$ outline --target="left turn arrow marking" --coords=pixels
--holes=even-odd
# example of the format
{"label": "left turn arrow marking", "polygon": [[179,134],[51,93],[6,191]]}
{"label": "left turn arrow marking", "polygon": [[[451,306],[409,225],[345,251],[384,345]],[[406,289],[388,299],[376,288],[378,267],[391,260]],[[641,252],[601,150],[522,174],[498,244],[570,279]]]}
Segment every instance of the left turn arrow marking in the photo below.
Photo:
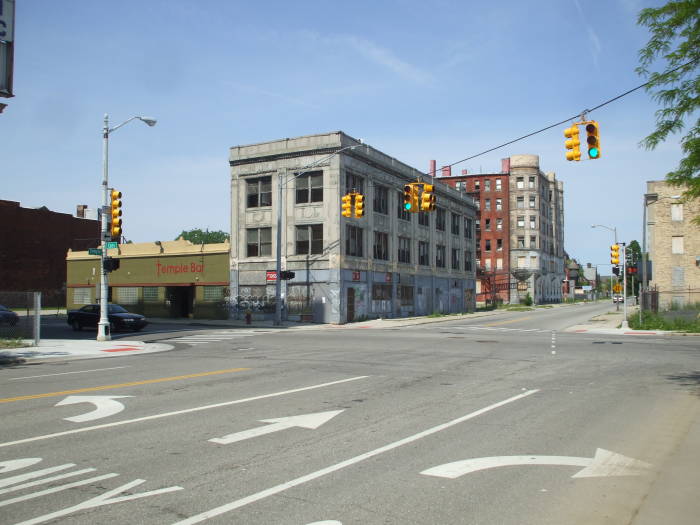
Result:
{"label": "left turn arrow marking", "polygon": [[81,403],[90,403],[94,404],[96,408],[89,412],[76,416],[65,418],[65,420],[73,422],[82,422],[94,420],[110,416],[123,411],[126,407],[115,399],[134,397],[132,396],[83,396],[76,395],[69,396],[53,406],[60,406]]}

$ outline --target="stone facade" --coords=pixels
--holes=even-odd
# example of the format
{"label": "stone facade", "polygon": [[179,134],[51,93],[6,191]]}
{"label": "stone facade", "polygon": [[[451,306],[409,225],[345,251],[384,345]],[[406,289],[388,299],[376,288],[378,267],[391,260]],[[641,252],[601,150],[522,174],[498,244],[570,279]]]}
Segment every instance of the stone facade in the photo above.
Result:
{"label": "stone facade", "polygon": [[700,216],[700,199],[684,202],[677,198],[685,189],[668,185],[665,181],[648,181],[647,186],[647,226],[649,258],[652,262],[652,278],[649,282],[650,289],[658,291],[659,309],[667,309],[672,305],[683,306],[689,303],[700,303],[700,228],[692,222],[693,218]]}
{"label": "stone facade", "polygon": [[[467,311],[475,307],[474,219],[476,212],[474,201],[460,192],[442,185],[435,185],[438,210],[430,213],[402,213],[403,185],[421,179],[428,184],[434,179],[367,145],[338,153],[340,149],[360,143],[342,132],[333,132],[231,148],[231,298],[249,295],[275,300],[276,230],[278,184],[283,180],[282,269],[295,272],[294,279],[283,281],[282,298],[288,319],[308,319],[318,322],[341,323],[364,318],[393,317]],[[341,196],[354,190],[364,195],[365,212],[363,218],[344,218],[341,212]]]}

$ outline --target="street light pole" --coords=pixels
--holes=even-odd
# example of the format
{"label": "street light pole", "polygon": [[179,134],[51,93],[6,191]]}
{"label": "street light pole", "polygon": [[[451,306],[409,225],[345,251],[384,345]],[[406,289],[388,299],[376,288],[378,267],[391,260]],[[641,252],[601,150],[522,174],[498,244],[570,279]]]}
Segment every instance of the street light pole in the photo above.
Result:
{"label": "street light pole", "polygon": [[[603,225],[599,224],[591,225],[591,228],[603,228],[613,232],[614,236],[614,244],[618,244],[616,227],[610,227]],[[611,270],[611,283],[610,294],[614,301],[615,296],[612,287],[613,275]],[[616,310],[619,311],[619,302],[616,302]]]}
{"label": "street light pole", "polygon": [[281,269],[282,247],[282,229],[283,207],[283,190],[287,183],[307,173],[311,169],[333,157],[345,151],[354,149],[363,145],[361,138],[359,144],[344,147],[325,157],[302,168],[287,180],[287,168],[280,168],[277,173],[278,178],[277,185],[277,215],[276,224],[277,228],[276,235],[276,260],[275,307],[274,326],[281,326]]}
{"label": "street light pole", "polygon": [[139,116],[135,116],[110,129],[108,114],[105,114],[103,128],[103,170],[102,184],[103,200],[101,217],[100,276],[101,274],[100,296],[100,318],[98,324],[96,341],[107,341],[111,340],[111,335],[109,330],[108,311],[108,273],[105,268],[105,260],[107,248],[106,242],[111,239],[108,230],[109,197],[108,184],[108,165],[109,135],[116,130],[133,120],[138,119],[142,121],[150,127],[156,125],[156,120],[148,117]]}

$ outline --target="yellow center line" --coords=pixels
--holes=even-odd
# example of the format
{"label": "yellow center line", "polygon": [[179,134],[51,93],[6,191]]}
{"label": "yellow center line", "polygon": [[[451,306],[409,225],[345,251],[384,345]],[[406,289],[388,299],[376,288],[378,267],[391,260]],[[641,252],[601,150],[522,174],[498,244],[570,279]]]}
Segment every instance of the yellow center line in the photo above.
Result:
{"label": "yellow center line", "polygon": [[487,326],[487,327],[500,325],[513,323],[522,321],[523,320],[530,319],[534,316],[527,316],[525,317],[520,317],[516,319],[514,319],[503,321],[486,324],[483,326]]}
{"label": "yellow center line", "polygon": [[25,400],[66,395],[87,392],[113,389],[141,385],[200,377],[223,374],[251,370],[248,368],[233,368],[231,369],[226,369],[206,372],[146,380],[117,384],[92,387],[39,394],[0,399],[0,403],[6,403]]}

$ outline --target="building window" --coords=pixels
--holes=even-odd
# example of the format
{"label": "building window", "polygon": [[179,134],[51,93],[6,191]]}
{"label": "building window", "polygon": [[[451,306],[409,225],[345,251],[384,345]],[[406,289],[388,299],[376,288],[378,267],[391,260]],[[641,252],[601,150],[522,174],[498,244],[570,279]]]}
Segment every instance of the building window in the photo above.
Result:
{"label": "building window", "polygon": [[446,211],[441,208],[436,208],[436,230],[441,231],[445,231],[446,227]]}
{"label": "building window", "polygon": [[271,228],[255,228],[251,229],[247,229],[247,257],[271,256],[271,247],[272,243],[271,238]]}
{"label": "building window", "polygon": [[473,255],[471,251],[467,250],[464,253],[465,271],[469,271],[468,272],[472,271],[472,265]]}
{"label": "building window", "polygon": [[397,297],[399,301],[401,306],[412,306],[414,299],[414,290],[413,286],[399,285],[397,288]]}
{"label": "building window", "polygon": [[496,269],[498,270],[502,270],[503,268],[503,260],[502,258],[498,258],[497,260],[496,258]]}
{"label": "building window", "polygon": [[346,173],[346,194],[349,193],[355,192],[364,194],[364,179],[361,177],[352,173]]}
{"label": "building window", "polygon": [[453,213],[452,214],[451,229],[451,233],[455,235],[459,235],[460,233],[460,215]]}
{"label": "building window", "polygon": [[144,302],[148,302],[152,303],[155,302],[159,302],[159,287],[155,286],[149,286],[147,287],[143,287],[143,298]]}
{"label": "building window", "polygon": [[372,300],[378,301],[382,300],[386,301],[391,300],[392,292],[392,285],[382,284],[373,284],[372,289]]}
{"label": "building window", "polygon": [[524,228],[525,220],[524,216],[517,216],[517,221],[516,223],[518,228]]}
{"label": "building window", "polygon": [[502,209],[502,200],[501,198],[497,198],[496,201],[496,209],[497,211],[501,211]]}
{"label": "building window", "polygon": [[525,248],[525,240],[524,236],[518,236],[517,239],[517,247],[523,249]]}
{"label": "building window", "polygon": [[204,301],[219,301],[223,300],[224,296],[224,286],[204,286],[203,297]]}
{"label": "building window", "polygon": [[491,220],[488,218],[486,218],[484,224],[484,231],[491,231]]}
{"label": "building window", "polygon": [[522,177],[517,177],[516,180],[516,185],[517,189],[524,189],[524,178]]}
{"label": "building window", "polygon": [[492,268],[492,262],[490,258],[484,261],[484,265],[485,270],[490,271]]}
{"label": "building window", "polygon": [[264,207],[271,206],[272,202],[271,193],[272,193],[271,184],[271,176],[246,180],[247,200],[247,208]]}
{"label": "building window", "polygon": [[388,188],[380,185],[375,185],[374,190],[373,211],[381,214],[388,215]]}
{"label": "building window", "polygon": [[473,226],[473,222],[471,218],[466,218],[466,216],[464,220],[465,224],[464,229],[465,238],[469,239],[473,238],[473,234],[472,230]]}
{"label": "building window", "polygon": [[672,267],[672,287],[680,287],[684,286],[684,267]]}
{"label": "building window", "polygon": [[480,182],[481,181],[477,180],[475,181],[474,182],[474,189],[476,192],[480,191]]}
{"label": "building window", "polygon": [[430,266],[429,251],[429,242],[419,241],[418,244],[418,261],[419,265],[426,266]]}
{"label": "building window", "polygon": [[502,238],[498,238],[497,240],[496,238],[496,251],[503,251],[503,240]]}
{"label": "building window", "polygon": [[323,202],[323,171],[316,171],[301,175],[296,178],[296,204],[302,204],[314,202]]}
{"label": "building window", "polygon": [[495,191],[502,191],[502,180],[501,178],[497,178],[496,180],[495,178]]}
{"label": "building window", "polygon": [[490,211],[491,209],[491,200],[489,199],[485,199],[484,202],[484,210],[486,211]]}
{"label": "building window", "polygon": [[86,305],[91,304],[91,288],[73,288],[73,302],[76,304]]}
{"label": "building window", "polygon": [[138,304],[138,287],[117,287],[118,293],[118,303],[125,305],[133,305]]}
{"label": "building window", "polygon": [[534,176],[530,176],[529,179],[529,187],[530,189],[534,189],[535,187],[535,178]]}
{"label": "building window", "polygon": [[398,261],[401,263],[410,263],[411,261],[410,238],[402,237],[398,237]]}
{"label": "building window", "polygon": [[526,260],[527,259],[523,256],[519,256],[517,259],[517,267],[520,268],[525,268]]}
{"label": "building window", "polygon": [[346,255],[350,256],[363,257],[363,230],[362,228],[350,225],[346,225]]}
{"label": "building window", "polygon": [[537,236],[535,235],[531,235],[530,238],[530,248],[533,249],[537,249]]}
{"label": "building window", "polygon": [[389,260],[388,238],[388,234],[384,232],[380,232],[374,231],[374,259],[385,260]]}
{"label": "building window", "polygon": [[484,191],[487,192],[491,191],[491,180],[489,179],[485,179],[484,182]]}
{"label": "building window", "polygon": [[524,207],[524,198],[523,196],[519,196],[516,200],[518,210],[519,209],[523,209]]}
{"label": "building window", "polygon": [[452,249],[452,264],[451,268],[454,270],[459,270],[460,268],[459,254],[460,250],[458,249]]}
{"label": "building window", "polygon": [[404,207],[403,192],[396,193],[398,197],[397,214],[398,218],[402,220],[409,221],[411,220],[411,212],[407,211]]}
{"label": "building window", "polygon": [[674,221],[683,221],[683,205],[681,204],[671,204],[671,220]]}
{"label": "building window", "polygon": [[684,254],[684,236],[672,236],[672,254]]}
{"label": "building window", "polygon": [[530,229],[536,229],[536,217],[534,216],[530,216],[529,219],[530,225]]}
{"label": "building window", "polygon": [[[537,268],[537,257],[535,256],[531,256],[530,259],[530,268]],[[552,269],[553,271],[553,267],[552,265]],[[553,266],[553,261],[552,264]]]}
{"label": "building window", "polygon": [[323,225],[302,225],[296,227],[296,255],[322,254],[323,250]]}
{"label": "building window", "polygon": [[446,264],[446,249],[444,245],[436,245],[436,267],[441,268],[445,268]]}
{"label": "building window", "polygon": [[485,242],[485,250],[486,252],[490,252],[491,250],[491,239],[486,239]]}
{"label": "building window", "polygon": [[429,221],[430,214],[427,212],[422,212],[418,214],[418,224],[422,226],[429,227],[430,222]]}
{"label": "building window", "polygon": [[496,231],[502,231],[503,229],[503,219],[499,218],[497,218],[496,221]]}
{"label": "building window", "polygon": [[536,197],[534,196],[530,196],[529,199],[529,207],[532,208],[536,208]]}

